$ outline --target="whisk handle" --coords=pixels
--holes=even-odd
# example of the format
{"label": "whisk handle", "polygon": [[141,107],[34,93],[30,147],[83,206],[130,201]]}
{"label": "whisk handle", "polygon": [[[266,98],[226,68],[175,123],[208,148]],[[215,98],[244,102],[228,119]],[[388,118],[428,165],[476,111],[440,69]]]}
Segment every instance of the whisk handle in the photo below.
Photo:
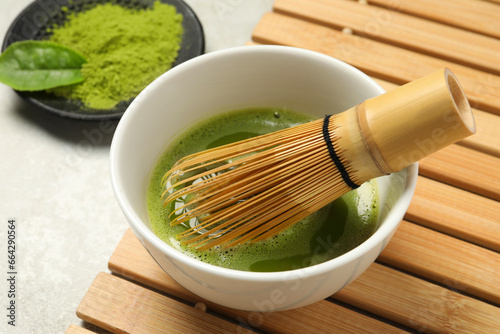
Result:
{"label": "whisk handle", "polygon": [[367,145],[378,159],[378,163],[383,167],[384,171],[390,173],[398,171],[442,148],[458,141],[474,133],[475,129],[475,122],[468,101],[458,81],[451,71],[446,68],[438,71],[380,96],[367,100],[358,107],[359,124]]}
{"label": "whisk handle", "polygon": [[400,171],[415,162],[447,146],[475,133],[475,123],[469,103],[457,79],[449,69],[444,68],[431,74],[411,82],[385,94],[369,99],[355,107],[358,123],[363,140],[372,157],[380,170],[385,174]]}

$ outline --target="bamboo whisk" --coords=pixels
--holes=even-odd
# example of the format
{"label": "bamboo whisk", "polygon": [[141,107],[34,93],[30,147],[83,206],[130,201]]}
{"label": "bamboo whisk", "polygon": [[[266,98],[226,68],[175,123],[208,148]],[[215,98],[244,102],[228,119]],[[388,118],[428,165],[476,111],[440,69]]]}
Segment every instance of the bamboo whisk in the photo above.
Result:
{"label": "bamboo whisk", "polygon": [[399,171],[426,156],[475,132],[475,123],[467,99],[454,75],[446,68],[389,92],[368,100],[342,113],[276,132],[194,154],[182,159],[162,178],[165,186],[164,205],[172,205],[171,225],[186,224],[191,228],[177,236],[182,242],[201,249],[206,249],[219,245],[231,246],[245,242],[256,242],[275,235],[370,179]]}

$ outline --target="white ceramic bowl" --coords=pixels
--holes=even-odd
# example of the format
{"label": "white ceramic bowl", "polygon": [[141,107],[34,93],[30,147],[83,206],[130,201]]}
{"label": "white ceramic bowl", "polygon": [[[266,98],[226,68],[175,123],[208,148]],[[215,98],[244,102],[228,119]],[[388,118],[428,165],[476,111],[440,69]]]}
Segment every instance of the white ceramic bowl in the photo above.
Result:
{"label": "white ceramic bowl", "polygon": [[339,113],[366,99],[384,93],[383,89],[363,73],[340,61],[324,55],[300,49],[275,46],[246,46],[207,54],[186,62],[170,70],[147,87],[133,102],[125,113],[116,130],[111,147],[111,181],[118,202],[129,221],[132,229],[161,267],[175,280],[189,290],[207,300],[233,308],[256,311],[273,311],[301,307],[326,298],[345,286],[362,273],[376,258],[390,240],[409,205],[415,187],[418,168],[416,164],[398,173],[378,179],[381,204],[380,225],[374,234],[366,241],[346,254],[318,265],[291,271],[263,273],[239,271],[221,268],[198,261],[180,253],[163,242],[151,231],[146,206],[146,192],[153,167],[174,137],[188,127],[216,113],[250,107],[286,107],[297,112],[306,112],[321,117],[328,113]]}

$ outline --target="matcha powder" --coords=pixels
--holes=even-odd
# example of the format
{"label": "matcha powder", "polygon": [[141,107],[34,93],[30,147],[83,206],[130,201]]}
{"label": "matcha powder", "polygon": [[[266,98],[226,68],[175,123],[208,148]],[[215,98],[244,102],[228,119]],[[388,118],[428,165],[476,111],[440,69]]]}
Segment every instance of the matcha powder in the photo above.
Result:
{"label": "matcha powder", "polygon": [[127,101],[133,98],[151,82],[161,74],[170,69],[177,56],[180,47],[182,34],[182,15],[177,13],[175,7],[156,1],[150,9],[129,9],[118,5],[108,4],[99,5],[84,12],[68,15],[68,19],[64,25],[54,27],[48,31],[53,33],[49,40],[74,49],[85,55],[88,61],[82,68],[82,74],[85,79],[83,83],[51,90],[56,95],[75,100],[80,100],[88,107],[96,109],[111,109],[122,100]]}

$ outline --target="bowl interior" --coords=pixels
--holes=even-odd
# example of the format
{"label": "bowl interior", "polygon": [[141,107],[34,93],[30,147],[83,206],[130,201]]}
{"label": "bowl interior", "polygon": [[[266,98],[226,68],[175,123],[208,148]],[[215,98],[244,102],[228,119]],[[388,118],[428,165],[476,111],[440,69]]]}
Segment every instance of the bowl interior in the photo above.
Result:
{"label": "bowl interior", "polygon": [[[278,107],[311,114],[320,118],[325,115],[341,112],[369,98],[383,93],[382,89],[364,74],[346,64],[326,56],[311,52],[292,48],[252,46],[217,52],[199,57],[174,68],[145,89],[133,102],[122,119],[116,131],[111,150],[111,169],[113,186],[118,200],[136,233],[145,237],[167,252],[174,250],[160,241],[150,230],[146,207],[146,194],[151,172],[156,162],[176,135],[197,122],[216,113],[244,108],[259,107]],[[395,229],[406,209],[413,192],[409,176],[417,175],[415,166],[407,170],[380,179],[382,225],[376,233],[387,235]]]}

